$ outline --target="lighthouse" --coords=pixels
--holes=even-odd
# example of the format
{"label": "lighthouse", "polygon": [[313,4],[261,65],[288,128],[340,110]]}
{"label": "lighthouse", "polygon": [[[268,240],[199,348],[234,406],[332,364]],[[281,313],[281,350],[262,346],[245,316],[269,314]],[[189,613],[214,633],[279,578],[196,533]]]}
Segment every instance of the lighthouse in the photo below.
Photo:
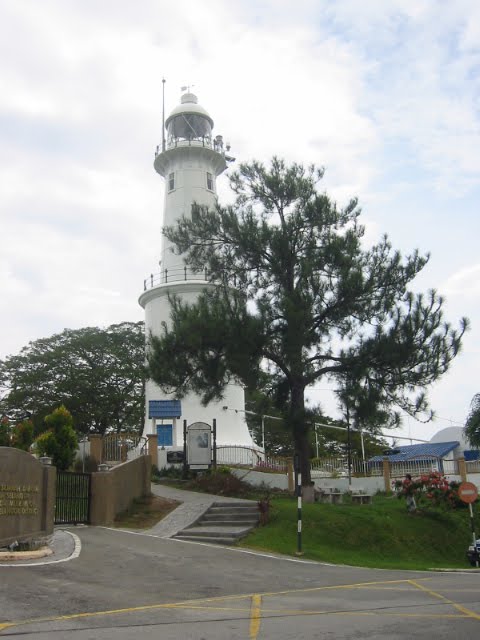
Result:
{"label": "lighthouse", "polygon": [[[216,178],[226,170],[229,159],[221,135],[213,136],[214,122],[206,110],[199,104],[196,96],[188,91],[181,96],[181,104],[174,108],[164,123],[162,143],[155,153],[154,169],[165,181],[163,226],[175,226],[181,218],[191,216],[192,203],[213,207],[217,199]],[[174,450],[183,447],[183,423],[205,422],[210,425],[216,418],[217,428],[217,444],[254,446],[245,421],[244,402],[244,391],[241,385],[233,383],[226,386],[223,400],[203,406],[199,395],[191,393],[179,399],[162,391],[151,379],[146,382],[146,420],[144,434],[158,434],[158,446]],[[160,272],[149,276],[144,283],[144,290],[139,299],[139,304],[145,309],[145,328],[147,340],[152,335],[161,336],[163,323],[171,325],[169,296],[175,295],[185,302],[194,303],[201,292],[208,288],[214,288],[215,284],[207,281],[205,273],[193,272],[185,263],[182,256],[174,254],[170,241],[162,235],[160,241]]]}

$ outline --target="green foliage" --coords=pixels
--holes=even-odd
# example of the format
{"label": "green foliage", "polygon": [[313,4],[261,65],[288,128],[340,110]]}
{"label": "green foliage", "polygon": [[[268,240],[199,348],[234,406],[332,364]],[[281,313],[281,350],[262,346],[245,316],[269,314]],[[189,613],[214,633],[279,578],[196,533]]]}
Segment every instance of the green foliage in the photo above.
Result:
{"label": "green foliage", "polygon": [[236,497],[249,497],[251,490],[251,486],[246,483],[230,472],[226,473],[224,470],[220,472],[212,470],[211,472],[198,474],[190,483],[188,487],[192,489],[216,495]]}
{"label": "green foliage", "polygon": [[47,456],[52,458],[52,464],[60,470],[66,470],[70,468],[74,461],[78,444],[77,437],[73,425],[73,417],[63,405],[53,411],[50,415],[46,416],[45,423],[47,430],[36,439],[37,450],[40,456]]}
{"label": "green foliage", "polygon": [[164,467],[160,469],[153,464],[151,474],[153,482],[159,482],[162,478],[177,479],[181,479],[183,476],[183,466],[174,466]]}
{"label": "green foliage", "polygon": [[289,166],[275,157],[269,169],[257,162],[242,164],[229,180],[237,199],[233,206],[208,208],[194,204],[191,217],[184,217],[176,228],[165,228],[165,234],[193,270],[207,270],[216,287],[205,291],[193,306],[172,298],[172,325],[159,337],[152,337],[149,358],[150,377],[165,390],[181,396],[191,390],[202,395],[204,402],[221,397],[226,384],[235,379],[251,390],[267,378],[276,405],[300,459],[303,483],[309,484],[310,423],[305,401],[305,389],[324,378],[333,380],[348,398],[358,398],[356,409],[361,425],[369,418],[386,415],[394,404],[414,415],[424,412],[429,417],[425,388],[446,372],[459,350],[468,321],[463,318],[457,331],[443,320],[443,300],[433,290],[426,295],[411,293],[410,285],[429,260],[415,251],[405,258],[393,249],[387,237],[368,249],[361,248],[364,231],[356,198],[341,209],[316,187],[324,170],[294,164]]}
{"label": "green foliage", "polygon": [[480,394],[475,394],[471,402],[470,411],[465,426],[464,432],[471,446],[476,448],[480,448]]}
{"label": "green foliage", "polygon": [[[471,539],[468,510],[456,510],[430,509],[408,520],[408,527],[405,518],[405,507],[401,502],[376,493],[373,504],[361,506],[344,503],[339,505],[321,504],[304,504],[302,508],[302,546],[305,559],[347,565],[382,568],[422,570],[442,567],[465,568],[467,563],[465,554]],[[269,522],[266,526],[257,528],[241,541],[241,546],[294,556],[297,543],[297,500],[290,497],[271,497]],[[476,516],[476,531],[480,529],[480,519]]]}
{"label": "green foliage", "polygon": [[8,419],[5,417],[0,420],[0,446],[7,447],[11,446],[11,430],[10,425]]}
{"label": "green foliage", "polygon": [[90,473],[98,471],[98,464],[95,458],[89,455],[86,455],[85,458],[81,457],[79,458],[77,457],[74,462],[73,468],[75,472],[81,472]]}
{"label": "green foliage", "polygon": [[26,418],[12,427],[9,421],[5,416],[0,422],[0,446],[8,447],[12,447],[27,451],[30,449],[34,439],[34,427],[32,421]]}
{"label": "green foliage", "polygon": [[66,330],[50,337],[32,342],[17,355],[10,356],[0,362],[0,411],[14,420],[22,417],[27,406],[32,414],[37,436],[42,431],[44,418],[62,403],[74,416],[76,428],[80,433],[87,434],[93,430],[103,434],[107,428],[119,432],[125,430],[141,433],[143,428],[145,367],[144,362],[145,339],[143,322],[131,323],[126,322],[103,329],[90,327],[77,330]]}
{"label": "green foliage", "polygon": [[[290,431],[287,427],[281,410],[277,407],[272,390],[268,388],[268,384],[264,389],[261,389],[262,379],[256,381],[257,388],[247,389],[245,397],[246,399],[245,405],[247,408],[246,419],[249,431],[254,441],[257,445],[262,446],[263,436],[265,440],[265,450],[269,455],[280,456],[292,456],[294,452],[294,447]],[[263,430],[262,427],[262,415],[263,417]]]}
{"label": "green foliage", "polygon": [[25,419],[13,427],[12,433],[12,437],[11,446],[23,450],[28,451],[33,442],[34,438],[34,427],[33,422],[29,419]]}

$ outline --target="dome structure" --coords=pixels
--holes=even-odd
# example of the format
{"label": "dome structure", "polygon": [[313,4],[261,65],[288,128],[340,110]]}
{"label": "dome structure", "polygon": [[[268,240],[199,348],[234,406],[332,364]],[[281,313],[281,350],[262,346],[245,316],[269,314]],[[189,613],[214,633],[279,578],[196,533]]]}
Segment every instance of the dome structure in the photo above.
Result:
{"label": "dome structure", "polygon": [[456,427],[453,426],[444,428],[439,431],[430,439],[430,443],[438,443],[454,441],[458,441],[462,450],[467,450],[471,448],[467,440],[464,435],[462,427]]}
{"label": "dome structure", "polygon": [[176,144],[181,141],[204,140],[208,142],[211,140],[211,135],[214,123],[207,111],[202,106],[198,104],[198,100],[195,94],[188,92],[181,96],[181,104],[174,108],[166,120],[165,125],[167,132],[168,145]]}

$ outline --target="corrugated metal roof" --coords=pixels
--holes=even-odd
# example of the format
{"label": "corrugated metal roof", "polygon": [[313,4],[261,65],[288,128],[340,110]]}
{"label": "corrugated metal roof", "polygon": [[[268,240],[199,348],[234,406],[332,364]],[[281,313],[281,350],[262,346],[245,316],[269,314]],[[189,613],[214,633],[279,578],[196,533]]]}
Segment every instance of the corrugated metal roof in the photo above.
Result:
{"label": "corrugated metal roof", "polygon": [[464,453],[464,457],[466,461],[470,461],[479,460],[480,458],[480,451],[478,450],[465,450]]}
{"label": "corrugated metal roof", "polygon": [[149,418],[180,418],[181,414],[181,402],[178,400],[150,400],[149,403]]}
{"label": "corrugated metal roof", "polygon": [[425,443],[414,445],[396,446],[395,449],[399,450],[399,453],[387,456],[379,455],[370,458],[369,462],[378,462],[382,461],[384,457],[388,457],[389,460],[393,462],[401,462],[414,459],[442,458],[459,446],[459,441],[451,441],[453,442],[437,443]]}

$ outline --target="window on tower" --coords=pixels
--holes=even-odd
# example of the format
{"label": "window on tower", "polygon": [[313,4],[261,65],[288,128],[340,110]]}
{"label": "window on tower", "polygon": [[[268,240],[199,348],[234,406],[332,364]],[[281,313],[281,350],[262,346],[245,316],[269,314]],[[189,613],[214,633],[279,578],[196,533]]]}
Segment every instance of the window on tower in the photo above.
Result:
{"label": "window on tower", "polygon": [[158,422],[156,426],[157,430],[157,440],[158,446],[162,447],[167,446],[173,446],[173,424],[158,424]]}
{"label": "window on tower", "polygon": [[168,185],[168,190],[171,191],[175,189],[175,175],[173,172],[169,174]]}
{"label": "window on tower", "polygon": [[214,190],[213,185],[213,177],[211,173],[207,172],[206,174],[207,188],[208,190],[213,191]]}

